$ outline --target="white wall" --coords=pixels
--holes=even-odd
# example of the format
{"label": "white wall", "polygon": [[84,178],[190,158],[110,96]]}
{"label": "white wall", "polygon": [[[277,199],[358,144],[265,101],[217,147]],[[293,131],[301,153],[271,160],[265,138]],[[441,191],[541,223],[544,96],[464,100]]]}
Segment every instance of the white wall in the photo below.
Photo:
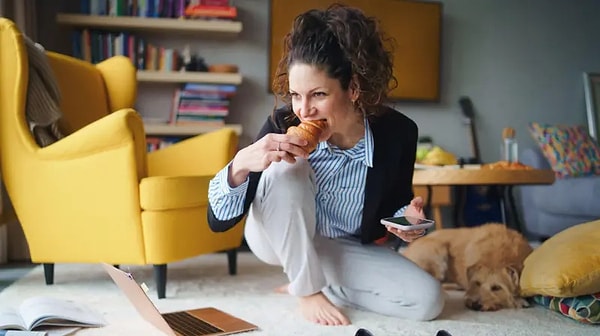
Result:
{"label": "white wall", "polygon": [[477,113],[476,124],[483,160],[488,162],[497,160],[502,128],[508,126],[515,127],[521,147],[533,144],[526,127],[527,122],[534,121],[553,123],[586,124],[582,75],[583,71],[600,71],[600,17],[600,1],[590,0],[571,1],[567,0],[507,0],[503,1],[487,0],[444,0],[442,71],[442,98],[440,104],[395,104],[398,108],[414,119],[419,125],[421,134],[432,134],[435,141],[461,156],[471,155],[467,128],[462,123],[461,113],[457,101],[462,94],[471,97]]}

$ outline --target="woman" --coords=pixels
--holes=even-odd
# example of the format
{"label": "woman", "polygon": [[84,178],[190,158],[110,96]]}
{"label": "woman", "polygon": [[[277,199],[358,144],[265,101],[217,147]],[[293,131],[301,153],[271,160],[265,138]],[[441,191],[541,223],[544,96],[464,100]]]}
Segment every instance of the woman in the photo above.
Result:
{"label": "woman", "polygon": [[[338,307],[346,306],[414,320],[431,320],[440,313],[444,303],[440,283],[405,258],[375,241],[386,236],[386,228],[379,223],[381,218],[405,214],[423,218],[423,201],[419,196],[413,199],[412,180],[418,131],[414,122],[400,113],[382,104],[393,82],[391,54],[387,51],[376,21],[354,8],[334,4],[326,10],[311,10],[298,16],[284,42],[284,53],[278,68],[273,92],[287,104],[269,117],[255,142],[237,153],[232,162],[211,181],[209,193],[209,222],[213,231],[226,231],[246,216],[245,238],[253,253],[264,262],[282,266],[290,282],[286,289],[289,293],[298,297],[302,313],[308,320],[325,325],[343,325],[351,323]],[[285,134],[287,128],[303,120],[326,120],[328,127],[316,149],[310,154],[303,149],[307,142],[297,136]],[[388,227],[388,231],[408,242],[418,238],[423,232],[404,232]]]}

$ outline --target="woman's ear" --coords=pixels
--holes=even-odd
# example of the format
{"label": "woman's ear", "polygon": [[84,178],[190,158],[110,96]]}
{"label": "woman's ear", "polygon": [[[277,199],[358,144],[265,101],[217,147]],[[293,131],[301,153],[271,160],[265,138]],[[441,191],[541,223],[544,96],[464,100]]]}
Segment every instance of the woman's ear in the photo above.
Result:
{"label": "woman's ear", "polygon": [[350,98],[353,104],[355,104],[358,99],[360,95],[360,87],[357,76],[355,75],[350,83],[349,88]]}

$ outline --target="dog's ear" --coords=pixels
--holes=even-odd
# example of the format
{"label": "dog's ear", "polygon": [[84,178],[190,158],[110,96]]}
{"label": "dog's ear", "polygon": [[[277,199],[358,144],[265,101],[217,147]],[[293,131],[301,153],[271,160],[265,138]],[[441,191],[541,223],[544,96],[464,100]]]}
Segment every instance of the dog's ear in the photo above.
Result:
{"label": "dog's ear", "polygon": [[482,265],[480,264],[474,264],[466,268],[467,281],[468,280],[470,280],[477,271],[481,269]]}
{"label": "dog's ear", "polygon": [[510,277],[513,283],[517,288],[519,287],[520,271],[521,268],[516,265],[510,265],[505,267],[505,270]]}

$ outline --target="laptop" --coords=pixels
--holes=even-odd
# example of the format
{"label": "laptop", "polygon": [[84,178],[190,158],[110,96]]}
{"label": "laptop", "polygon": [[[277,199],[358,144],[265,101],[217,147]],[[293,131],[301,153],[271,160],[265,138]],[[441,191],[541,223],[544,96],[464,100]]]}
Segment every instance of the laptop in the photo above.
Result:
{"label": "laptop", "polygon": [[102,265],[116,284],[124,293],[144,319],[167,335],[175,336],[220,335],[228,335],[247,331],[258,330],[257,326],[219,310],[211,307],[167,313],[160,313],[159,311],[138,283],[133,278],[130,274],[103,262]]}

